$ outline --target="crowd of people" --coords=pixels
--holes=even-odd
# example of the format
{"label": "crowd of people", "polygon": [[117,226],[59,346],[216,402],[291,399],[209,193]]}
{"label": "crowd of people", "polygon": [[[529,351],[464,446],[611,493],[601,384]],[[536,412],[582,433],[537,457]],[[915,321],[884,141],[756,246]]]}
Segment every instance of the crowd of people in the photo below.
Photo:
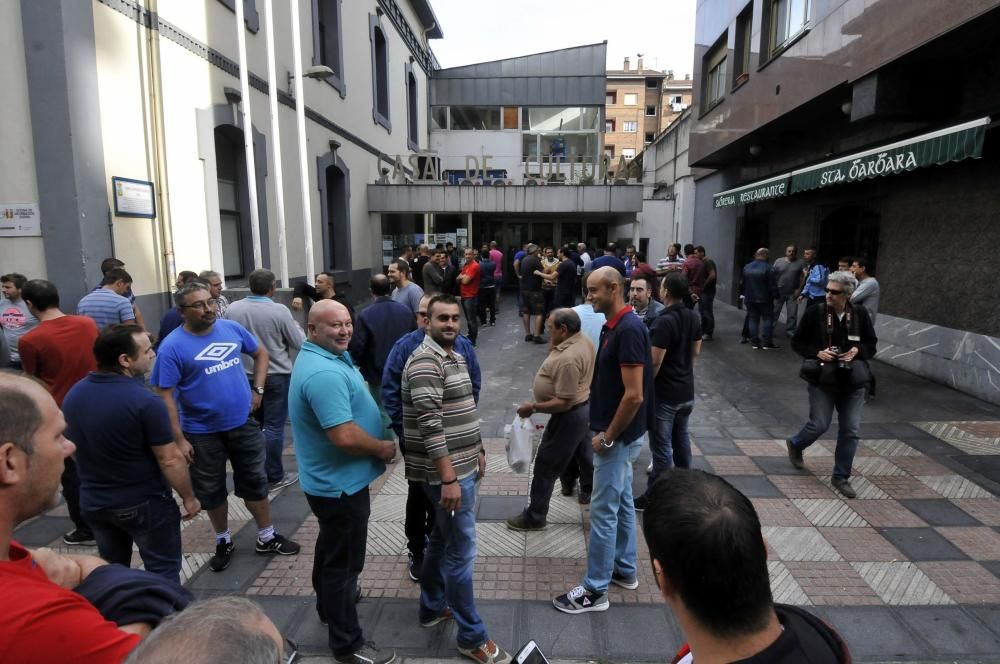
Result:
{"label": "crowd of people", "polygon": [[[483,372],[477,357],[478,328],[495,323],[505,262],[494,242],[480,248],[412,247],[369,281],[370,301],[356,311],[337,292],[332,272],[295,287],[291,309],[274,301],[275,274],[257,269],[247,277],[251,296],[229,303],[217,273],[181,273],[158,336],[147,334],[123,263],[109,258],[101,285],[81,300],[75,316],[61,313],[56,285],[15,275],[0,276],[4,335],[11,353],[0,381],[0,569],[16,596],[32,598],[7,628],[32,622],[30,631],[5,631],[0,655],[57,647],[40,642],[72,621],[85,661],[164,662],[184,651],[187,662],[212,661],[204,656],[237,639],[275,663],[290,649],[254,603],[231,597],[195,604],[180,584],[182,522],[207,512],[217,547],[207,566],[214,573],[228,568],[236,549],[228,524],[227,464],[236,493],[255,520],[257,555],[296,555],[301,547],[274,529],[268,495],[298,481],[320,526],[311,571],[317,611],[335,661],[356,664],[390,664],[396,654],[366,638],[357,611],[370,515],[370,486],[401,453],[408,487],[404,526],[410,579],[421,587],[416,619],[426,628],[454,620],[458,653],[484,664],[511,662],[513,656],[491,637],[474,599],[477,487],[487,470],[478,409]],[[692,456],[688,424],[695,402],[695,361],[714,329],[715,266],[702,247],[671,245],[654,265],[629,245],[620,256],[615,244],[593,259],[584,244],[551,248],[528,243],[512,256],[526,344],[548,344],[548,354],[533,379],[533,399],[517,406],[518,415],[549,414],[535,458],[528,505],[506,521],[513,530],[543,530],[557,478],[563,494],[591,507],[587,565],[579,583],[551,600],[555,609],[571,614],[608,610],[610,585],[636,590],[638,515],[653,559],[654,578],[689,640],[678,662],[730,652],[762,662],[849,662],[846,647],[833,630],[804,611],[773,604],[759,522],[750,502],[724,480],[690,469]],[[846,496],[867,381],[856,367],[874,355],[876,341],[868,309],[850,304],[858,282],[849,271],[822,276],[824,303],[803,313],[792,346],[822,368],[808,377],[812,420],[788,441],[789,462],[801,468],[803,451],[827,429],[834,407],[841,415],[833,484]],[[63,537],[67,546],[96,543],[100,557],[59,555],[45,549],[27,550],[14,540],[14,527],[51,506],[60,482],[75,528]],[[633,497],[633,467],[645,443],[653,453],[645,492]],[[125,571],[135,591],[110,607],[100,591]],[[283,470],[284,427],[290,419],[299,475]],[[134,544],[146,570],[128,570]],[[291,313],[303,310],[307,319],[304,332]],[[709,574],[708,561],[725,561]]]}

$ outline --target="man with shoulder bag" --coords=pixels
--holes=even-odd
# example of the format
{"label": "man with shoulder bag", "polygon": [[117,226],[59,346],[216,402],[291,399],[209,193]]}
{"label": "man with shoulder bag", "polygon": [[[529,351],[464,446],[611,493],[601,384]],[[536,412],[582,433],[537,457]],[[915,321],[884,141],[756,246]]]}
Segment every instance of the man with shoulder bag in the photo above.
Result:
{"label": "man with shoulder bag", "polygon": [[857,285],[857,280],[850,272],[840,271],[830,274],[825,290],[825,304],[808,308],[796,330],[792,340],[792,348],[804,358],[800,376],[809,383],[810,419],[799,432],[786,441],[789,460],[796,469],[804,469],[803,451],[817,440],[830,426],[834,408],[838,414],[838,432],[832,477],[832,487],[848,498],[856,498],[856,493],[849,483],[853,461],[859,441],[858,437],[866,388],[872,377],[867,361],[875,356],[877,340],[870,314],[864,307],[854,307],[849,300]]}

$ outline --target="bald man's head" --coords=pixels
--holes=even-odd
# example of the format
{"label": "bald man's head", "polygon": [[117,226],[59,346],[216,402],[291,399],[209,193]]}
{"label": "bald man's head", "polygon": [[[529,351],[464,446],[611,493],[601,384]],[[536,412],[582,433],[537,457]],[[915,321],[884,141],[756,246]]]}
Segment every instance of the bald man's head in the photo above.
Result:
{"label": "bald man's head", "polygon": [[591,304],[596,312],[603,313],[609,318],[615,315],[624,305],[624,281],[620,273],[612,267],[603,267],[591,272],[587,280],[587,302]]}
{"label": "bald man's head", "polygon": [[307,327],[309,340],[321,347],[333,353],[338,355],[346,351],[353,334],[353,325],[349,310],[343,304],[331,299],[316,302],[310,310]]}
{"label": "bald man's head", "polygon": [[416,314],[416,321],[418,329],[425,330],[428,322],[427,313],[430,300],[434,296],[426,294],[421,297],[418,306],[418,310]]}

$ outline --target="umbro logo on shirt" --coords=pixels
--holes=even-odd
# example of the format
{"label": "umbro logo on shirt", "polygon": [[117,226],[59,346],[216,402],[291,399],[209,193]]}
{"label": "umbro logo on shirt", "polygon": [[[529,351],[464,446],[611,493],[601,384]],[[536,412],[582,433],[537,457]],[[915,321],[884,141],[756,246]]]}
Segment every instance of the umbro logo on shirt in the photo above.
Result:
{"label": "umbro logo on shirt", "polygon": [[194,360],[220,362],[203,370],[207,376],[230,368],[239,365],[240,359],[238,356],[228,360],[225,359],[240,347],[237,343],[218,342],[213,342],[207,346],[195,356]]}

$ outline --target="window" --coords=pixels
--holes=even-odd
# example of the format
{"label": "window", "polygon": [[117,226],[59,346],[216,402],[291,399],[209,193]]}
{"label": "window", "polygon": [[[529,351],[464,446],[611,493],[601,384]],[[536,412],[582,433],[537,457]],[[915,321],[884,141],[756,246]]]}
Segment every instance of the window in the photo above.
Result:
{"label": "window", "polygon": [[615,154],[615,145],[606,145],[604,149],[604,155],[609,156],[607,157],[613,158]]}
{"label": "window", "polygon": [[341,23],[341,6],[342,0],[316,0],[313,4],[314,10],[313,18],[314,22],[313,39],[314,52],[313,65],[324,65],[329,67],[334,71],[334,76],[325,80],[339,92],[342,98],[346,96],[346,87],[344,83],[343,66],[343,53]]}
{"label": "window", "polygon": [[502,129],[501,120],[501,107],[476,107],[470,106],[462,107],[452,106],[450,110],[451,122],[450,126],[451,130],[498,130]]}
{"label": "window", "polygon": [[656,116],[656,109],[655,105],[651,106],[647,105],[645,108],[645,115],[648,116]]}
{"label": "window", "polygon": [[682,95],[674,95],[670,96],[670,104],[682,104],[683,102]]}
{"label": "window", "polygon": [[806,27],[809,17],[809,0],[770,0],[765,6],[767,13],[765,24],[767,28],[767,52],[769,56],[773,56],[798,36]]}
{"label": "window", "polygon": [[214,137],[223,260],[224,278],[241,278],[245,276],[244,214],[243,196],[246,195],[245,188],[246,174],[242,132],[233,127],[216,127]]}
{"label": "window", "polygon": [[350,270],[352,265],[351,254],[350,179],[350,173],[345,163],[331,151],[317,160],[320,177],[319,181],[323,240],[323,259],[325,267],[336,270]]}
{"label": "window", "polygon": [[702,72],[708,72],[704,76],[703,101],[703,110],[707,111],[724,99],[727,83],[726,69],[727,65],[727,35],[725,31],[714,46],[704,56]]}
{"label": "window", "polygon": [[[256,0],[242,0],[244,5],[244,22],[247,29],[256,34],[259,30],[259,17],[256,8]],[[231,11],[235,13],[235,7],[234,0],[221,0],[219,1]]]}
{"label": "window", "polygon": [[648,145],[649,144],[653,142],[654,138],[654,133],[647,132],[644,136],[644,143]]}
{"label": "window", "polygon": [[599,126],[599,107],[526,107],[522,113],[522,129],[532,131],[597,131]]}
{"label": "window", "polygon": [[632,160],[635,156],[635,148],[624,148],[622,151],[622,157],[628,160]]}
{"label": "window", "polygon": [[629,106],[634,106],[638,105],[638,93],[624,93],[624,105]]}
{"label": "window", "polygon": [[633,133],[637,132],[637,121],[623,121],[623,132],[628,133]]}
{"label": "window", "polygon": [[616,91],[607,91],[606,94],[606,105],[616,105]]}
{"label": "window", "polygon": [[610,119],[605,121],[605,132],[615,132],[615,119]]}
{"label": "window", "polygon": [[407,138],[408,148],[415,151],[419,149],[418,122],[418,89],[416,77],[413,71],[413,61],[408,61],[405,66],[405,78],[407,94]]}
{"label": "window", "polygon": [[377,15],[371,14],[370,19],[370,30],[373,94],[373,119],[375,123],[381,125],[391,132],[391,127],[389,107],[389,71],[388,45],[386,36]]}
{"label": "window", "polygon": [[751,2],[741,13],[737,18],[736,27],[736,42],[734,52],[733,80],[732,84],[734,88],[740,85],[749,78],[749,72],[751,49],[751,37],[753,4]]}
{"label": "window", "polygon": [[646,78],[646,88],[650,90],[655,90],[658,86],[658,80],[654,78]]}
{"label": "window", "polygon": [[503,107],[503,129],[510,129],[517,130],[519,125],[518,114],[519,108],[515,106],[513,107]]}
{"label": "window", "polygon": [[431,129],[444,130],[448,130],[448,114],[449,110],[447,106],[433,106],[430,110],[430,115]]}

